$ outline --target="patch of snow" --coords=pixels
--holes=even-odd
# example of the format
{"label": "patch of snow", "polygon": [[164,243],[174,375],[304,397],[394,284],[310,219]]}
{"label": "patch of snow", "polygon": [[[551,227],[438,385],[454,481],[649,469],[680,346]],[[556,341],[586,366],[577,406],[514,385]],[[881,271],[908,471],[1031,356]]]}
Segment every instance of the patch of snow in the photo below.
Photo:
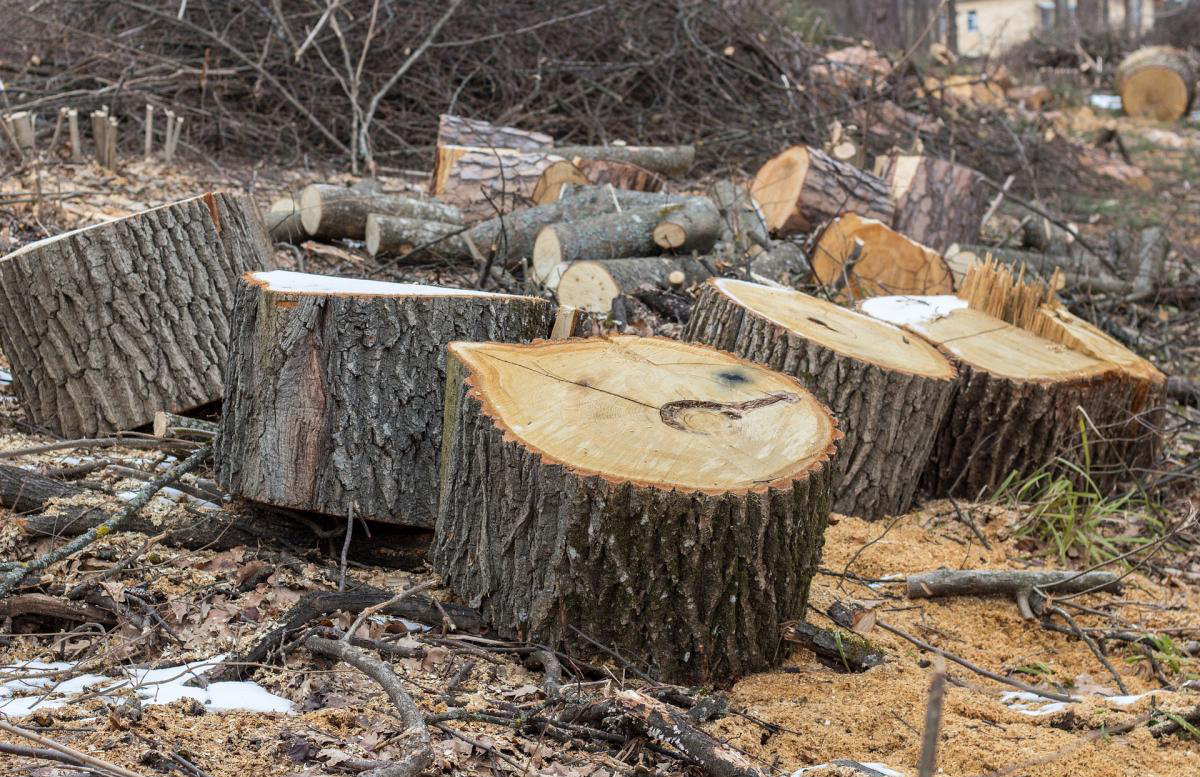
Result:
{"label": "patch of snow", "polygon": [[[293,711],[293,702],[269,692],[254,682],[215,682],[203,687],[192,687],[187,682],[200,679],[200,671],[219,664],[224,655],[209,659],[161,669],[133,669],[124,680],[86,673],[57,683],[50,676],[39,676],[74,668],[70,663],[32,661],[10,666],[0,666],[0,714],[12,717],[22,717],[41,709],[51,709],[71,704],[70,696],[93,688],[99,691],[102,698],[122,688],[132,687],[144,705],[168,704],[183,698],[195,699],[211,712],[238,711],[289,713]],[[16,692],[40,692],[40,694],[16,696]]]}
{"label": "patch of snow", "polygon": [[850,767],[867,774],[878,774],[887,777],[904,777],[904,773],[890,768],[883,763],[854,761],[850,759],[839,759],[832,762],[799,768],[791,773],[791,777],[799,777],[805,773],[824,768],[843,767]]}
{"label": "patch of snow", "polygon": [[0,384],[10,384],[12,381],[12,377],[11,373],[6,370],[0,369]]}
{"label": "patch of snow", "polygon": [[1015,710],[1030,716],[1041,716],[1056,713],[1066,709],[1070,705],[1066,702],[1047,700],[1046,698],[1030,692],[1022,691],[1003,692],[1000,696],[1000,701]]}
{"label": "patch of snow", "polygon": [[1096,93],[1089,96],[1089,102],[1092,107],[1101,110],[1120,112],[1124,109],[1120,95],[1104,93]]}
{"label": "patch of snow", "polygon": [[1146,697],[1154,694],[1154,691],[1131,695],[1116,695],[1105,697],[1105,701],[1121,706],[1129,706]]}
{"label": "patch of snow", "polygon": [[950,315],[953,311],[967,307],[967,301],[953,295],[932,295],[930,296],[886,296],[869,298],[862,303],[862,311],[870,316],[898,326],[927,323]]}
{"label": "patch of snow", "polygon": [[347,294],[367,296],[480,296],[487,297],[502,296],[487,292],[419,284],[387,282],[284,271],[255,272],[252,277],[270,289],[277,292],[311,294],[322,293]]}

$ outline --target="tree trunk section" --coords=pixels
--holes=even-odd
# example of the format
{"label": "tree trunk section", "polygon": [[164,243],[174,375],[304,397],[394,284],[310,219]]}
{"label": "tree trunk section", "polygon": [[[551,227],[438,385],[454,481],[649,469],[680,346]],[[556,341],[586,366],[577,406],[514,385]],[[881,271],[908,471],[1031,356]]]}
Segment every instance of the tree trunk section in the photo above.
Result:
{"label": "tree trunk section", "polygon": [[265,217],[268,234],[272,243],[290,243],[297,244],[306,240],[308,236],[304,229],[298,204],[291,196],[274,200]]}
{"label": "tree trunk section", "polygon": [[365,231],[366,250],[373,256],[382,254],[401,255],[418,260],[432,258],[458,259],[470,256],[470,252],[462,235],[465,229],[462,225],[378,214],[369,214]]}
{"label": "tree trunk section", "polygon": [[638,166],[649,172],[670,178],[684,176],[695,162],[695,147],[690,145],[676,146],[557,146],[553,152],[564,158],[570,159],[576,157],[588,160],[600,160],[625,163]]}
{"label": "tree trunk section", "polygon": [[1186,53],[1167,46],[1159,46],[1140,49],[1128,55],[1119,65],[1116,76],[1117,86],[1125,113],[1130,116],[1165,122],[1177,121],[1188,113],[1195,97],[1197,73]]}
{"label": "tree trunk section", "polygon": [[788,149],[765,163],[757,173],[751,188],[752,195],[762,210],[768,227],[779,236],[800,232],[810,232],[818,225],[846,212],[854,213],[889,224],[894,220],[894,206],[887,184],[875,175],[834,159],[818,149],[797,145]]}
{"label": "tree trunk section", "polygon": [[16,393],[33,422],[65,437],[89,437],[150,423],[159,409],[181,412],[220,399],[230,331],[228,316],[240,274],[270,266],[272,250],[255,204],[246,197],[218,191],[30,244],[0,259],[0,348],[9,360]]}
{"label": "tree trunk section", "polygon": [[469,119],[448,114],[441,114],[439,118],[439,128],[437,138],[437,146],[464,146],[480,148],[492,148],[511,149],[521,151],[535,151],[554,146],[554,138],[544,133],[496,125],[483,120]]}
{"label": "tree trunk section", "polygon": [[708,197],[695,197],[677,206],[671,206],[664,210],[653,230],[652,237],[657,246],[664,250],[679,253],[706,253],[711,250],[721,233],[721,219],[719,210]]}
{"label": "tree trunk section", "polygon": [[954,291],[953,276],[947,263],[939,254],[880,223],[851,213],[832,221],[821,230],[810,253],[814,278],[826,287],[855,300],[873,296],[911,294],[948,294]]}
{"label": "tree trunk section", "polygon": [[430,185],[430,194],[443,202],[460,208],[469,224],[510,212],[533,203],[534,191],[541,176],[550,165],[566,160],[556,149],[525,151],[497,148],[481,148],[457,146],[439,146]]}
{"label": "tree trunk section", "polygon": [[936,432],[945,418],[956,384],[956,372],[949,362],[930,345],[891,326],[796,291],[781,290],[730,279],[715,279],[706,284],[683,335],[685,340],[702,342],[794,377],[833,410],[845,435],[837,462],[834,512],[871,519],[905,512],[912,504],[914,493],[934,445]]}
{"label": "tree trunk section", "polygon": [[666,184],[661,176],[631,163],[600,159],[590,159],[575,157],[569,162],[558,162],[547,168],[535,188],[533,198],[537,205],[558,202],[565,184],[610,186],[617,189],[652,192],[660,192]]}
{"label": "tree trunk section", "polygon": [[604,261],[579,261],[568,265],[557,283],[557,299],[559,303],[595,313],[611,312],[613,299],[623,294],[633,294],[640,286],[649,285],[657,287],[682,289],[704,280],[713,274],[701,262],[690,257],[657,257],[613,259]]}
{"label": "tree trunk section", "polygon": [[441,499],[431,559],[447,583],[504,635],[592,653],[592,640],[646,660],[650,673],[671,682],[724,684],[778,662],[781,623],[802,616],[820,553],[831,496],[831,460],[838,432],[828,411],[792,379],[711,349],[662,339],[622,337],[550,341],[529,346],[459,343],[450,346]]}
{"label": "tree trunk section", "polygon": [[966,302],[955,297],[876,297],[861,303],[864,313],[900,325],[936,345],[958,366],[960,381],[924,474],[923,485],[935,496],[950,496],[976,500],[992,492],[1012,474],[1024,477],[1055,465],[1055,459],[1080,453],[1079,407],[1104,424],[1108,419],[1103,410],[1120,386],[1120,371],[1111,365],[1066,348],[982,312],[966,308]]}
{"label": "tree trunk section", "polygon": [[368,214],[373,213],[463,225],[465,217],[458,208],[444,203],[395,194],[384,194],[331,185],[313,184],[302,190],[299,201],[302,224],[306,234],[321,240],[348,239],[360,240],[364,238]]}
{"label": "tree trunk section", "polygon": [[552,291],[568,265],[579,260],[601,260],[655,255],[661,251],[654,237],[655,227],[668,212],[681,206],[675,204],[652,206],[614,212],[574,221],[563,222],[544,227],[538,234],[533,247],[533,279]]}
{"label": "tree trunk section", "polygon": [[412,526],[431,526],[436,505],[436,469],[441,436],[445,347],[452,340],[528,341],[549,334],[554,314],[546,300],[416,285],[361,281],[293,273],[264,273],[248,276],[239,287],[235,322],[239,335],[231,348],[228,386],[216,459],[219,483],[230,492],[258,502],[334,515],[347,515]]}
{"label": "tree trunk section", "polygon": [[931,157],[895,155],[876,159],[875,173],[888,184],[895,206],[895,219],[890,226],[909,238],[940,253],[953,243],[974,243],[978,241],[983,216],[988,207],[989,192],[983,185],[978,174],[967,167]]}

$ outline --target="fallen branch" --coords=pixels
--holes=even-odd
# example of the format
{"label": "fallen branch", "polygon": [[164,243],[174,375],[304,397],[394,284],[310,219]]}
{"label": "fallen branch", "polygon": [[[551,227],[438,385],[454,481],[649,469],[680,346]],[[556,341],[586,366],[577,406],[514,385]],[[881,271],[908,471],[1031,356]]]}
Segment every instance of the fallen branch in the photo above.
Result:
{"label": "fallen branch", "polygon": [[803,646],[811,651],[827,663],[850,672],[861,672],[873,667],[881,665],[885,662],[884,654],[867,640],[855,634],[843,634],[814,626],[806,622],[799,622],[790,625],[784,630],[783,639]]}
{"label": "fallen branch", "polygon": [[12,596],[0,601],[0,620],[21,615],[33,614],[73,621],[92,622],[108,625],[114,624],[116,620],[112,613],[97,607],[77,604],[44,594],[32,593]]}
{"label": "fallen branch", "polygon": [[1100,571],[1083,574],[1071,571],[958,570],[944,569],[906,576],[906,592],[909,599],[955,596],[998,595],[1016,595],[1036,588],[1047,592],[1062,593],[1077,593],[1083,591],[1097,591],[1120,592],[1120,582],[1115,574]]}
{"label": "fallen branch", "polygon": [[73,758],[77,762],[120,777],[143,777],[137,773],[116,765],[107,762],[47,738],[27,729],[12,725],[0,719],[0,730],[32,741],[44,747]]}

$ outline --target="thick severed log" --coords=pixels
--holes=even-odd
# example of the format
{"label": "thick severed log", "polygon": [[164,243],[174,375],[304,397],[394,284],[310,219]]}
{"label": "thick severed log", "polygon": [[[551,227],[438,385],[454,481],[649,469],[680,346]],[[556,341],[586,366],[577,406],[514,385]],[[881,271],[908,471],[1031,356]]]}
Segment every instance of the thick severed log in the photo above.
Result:
{"label": "thick severed log", "polygon": [[895,217],[890,226],[903,235],[938,252],[956,243],[974,243],[978,241],[983,216],[987,210],[991,192],[982,182],[978,173],[968,167],[934,157],[914,155],[893,155],[876,159],[874,172],[888,184],[895,206]]}
{"label": "thick severed log", "polygon": [[606,338],[554,340],[530,344],[452,343],[447,358],[447,396],[439,512],[431,560],[445,581],[504,635],[589,651],[598,643],[647,660],[651,673],[669,681],[725,683],[778,662],[782,624],[802,616],[818,557],[832,494],[831,458],[839,435],[831,414],[793,379],[710,348],[663,339],[617,336]]}
{"label": "thick severed log", "polygon": [[149,424],[158,410],[183,411],[220,399],[230,328],[228,318],[239,275],[271,266],[271,247],[255,204],[247,197],[218,191],[26,245],[0,260],[0,349],[10,361],[15,392],[33,421],[64,437],[87,437]]}
{"label": "thick severed log", "polygon": [[603,261],[578,261],[568,265],[557,282],[556,295],[559,303],[595,313],[611,312],[613,300],[618,296],[635,294],[640,287],[647,285],[665,289],[684,289],[712,276],[712,272],[702,261],[687,257],[660,256],[654,257],[614,259]]}
{"label": "thick severed log", "polygon": [[780,237],[799,232],[806,233],[843,213],[853,213],[889,224],[893,222],[895,208],[888,185],[879,177],[833,158],[818,149],[795,145],[767,161],[757,172],[750,191],[763,213],[768,228]]}
{"label": "thick severed log", "polygon": [[666,177],[681,177],[689,171],[695,160],[695,147],[690,145],[674,146],[556,146],[553,152],[566,159],[577,157],[592,160],[602,160],[629,163]]}
{"label": "thick severed log", "polygon": [[265,221],[269,236],[272,242],[295,243],[303,242],[308,236],[304,230],[300,215],[299,205],[291,196],[274,200],[265,216]]}
{"label": "thick severed log", "polygon": [[369,214],[365,231],[366,250],[373,256],[384,254],[401,255],[417,259],[435,257],[456,259],[470,256],[470,250],[462,236],[465,230],[462,225],[379,214]]}
{"label": "thick severed log", "polygon": [[564,161],[563,156],[553,149],[522,151],[512,149],[453,146],[439,146],[430,182],[429,194],[441,201],[461,209],[469,224],[510,212],[533,203],[534,190],[544,171],[554,163]]}
{"label": "thick severed log", "polygon": [[1048,593],[1120,592],[1121,588],[1119,575],[1105,571],[1080,572],[1071,570],[1062,571],[1050,570],[958,570],[942,569],[934,571],[906,576],[906,592],[909,599],[957,596],[1012,595],[1038,588]]}
{"label": "thick severed log", "polygon": [[502,148],[523,151],[533,151],[553,146],[554,138],[548,134],[511,127],[496,125],[484,120],[470,119],[449,114],[440,114],[436,146],[465,146],[483,148]]}
{"label": "thick severed log", "polygon": [[916,294],[948,294],[954,291],[952,271],[941,255],[875,220],[848,213],[826,224],[820,231],[810,252],[813,277],[826,287],[852,299],[883,295]]}
{"label": "thick severed log", "polygon": [[368,215],[373,213],[458,224],[465,223],[465,217],[457,207],[441,202],[397,194],[387,194],[326,184],[312,184],[300,192],[299,205],[302,226],[307,235],[323,240],[364,238]]}
{"label": "thick severed log", "polygon": [[608,213],[578,220],[561,222],[545,227],[539,231],[533,246],[532,276],[536,282],[551,290],[555,288],[562,273],[571,263],[585,259],[600,260],[654,255],[661,251],[654,240],[653,231],[665,208],[675,206],[652,206]]}
{"label": "thick severed log", "polygon": [[1140,49],[1128,55],[1118,66],[1116,74],[1117,88],[1122,100],[1122,106],[1126,115],[1164,121],[1176,121],[1187,113],[1195,99],[1197,76],[1196,69],[1185,52],[1168,46],[1157,46]]}
{"label": "thick severed log", "polygon": [[678,253],[708,253],[721,235],[721,215],[715,203],[707,197],[693,197],[681,204],[664,208],[652,233],[653,241],[663,250]]}
{"label": "thick severed log", "polygon": [[544,171],[535,188],[533,198],[537,204],[553,203],[560,199],[564,187],[568,185],[610,185],[616,189],[624,189],[636,191],[657,192],[663,189],[665,182],[661,176],[631,163],[600,159],[587,159],[576,157],[571,161],[556,162]]}
{"label": "thick severed log", "polygon": [[956,370],[933,346],[899,329],[803,293],[721,278],[706,283],[682,337],[704,343],[793,376],[833,410],[845,435],[835,467],[839,483],[832,506],[836,512],[872,519],[885,515],[903,513],[910,506],[956,388]]}
{"label": "thick severed log", "polygon": [[232,342],[217,462],[218,481],[230,492],[251,500],[289,508],[417,526],[432,526],[437,498],[437,470],[441,439],[446,343],[458,339],[526,342],[547,336],[553,321],[552,305],[542,299],[419,285],[387,283],[284,272],[248,274],[240,285],[234,310],[238,336]]}

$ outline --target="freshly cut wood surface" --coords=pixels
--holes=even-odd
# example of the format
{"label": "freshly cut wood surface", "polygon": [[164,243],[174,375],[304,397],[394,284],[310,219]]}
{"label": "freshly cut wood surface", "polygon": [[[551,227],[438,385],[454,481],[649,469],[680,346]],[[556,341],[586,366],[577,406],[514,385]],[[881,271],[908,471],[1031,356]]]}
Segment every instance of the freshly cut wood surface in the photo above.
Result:
{"label": "freshly cut wood surface", "polygon": [[441,114],[439,118],[439,128],[437,138],[437,146],[453,145],[486,148],[502,148],[523,151],[531,151],[553,146],[555,141],[552,136],[544,133],[497,125],[484,120],[470,119],[449,114]]}
{"label": "freshly cut wood surface", "polygon": [[621,337],[546,341],[526,346],[456,342],[449,347],[445,442],[433,565],[461,597],[480,609],[501,634],[592,651],[578,633],[648,660],[655,674],[671,680],[722,683],[777,662],[781,623],[802,615],[828,512],[837,429],[831,413],[793,379],[712,349],[664,339]]}
{"label": "freshly cut wood surface", "polygon": [[893,155],[876,159],[875,174],[887,182],[895,205],[895,218],[891,225],[897,232],[936,251],[942,251],[954,243],[978,243],[983,214],[987,211],[991,192],[983,184],[978,173],[968,167],[932,157],[915,155]]}
{"label": "freshly cut wood surface", "polygon": [[436,503],[438,454],[440,450],[445,345],[454,339],[528,341],[549,334],[553,316],[550,303],[534,298],[419,285],[376,282],[285,272],[248,274],[239,284],[226,397],[219,440],[218,479],[228,491],[258,502],[334,515],[354,514],[363,518],[415,526],[432,526]]}
{"label": "freshly cut wood surface", "polygon": [[593,183],[577,165],[570,161],[562,160],[546,167],[534,188],[532,196],[534,203],[541,205],[554,203],[559,201],[564,185],[569,184],[587,185]]}
{"label": "freshly cut wood surface", "polygon": [[32,421],[64,437],[88,437],[149,424],[158,410],[180,412],[220,399],[231,328],[229,318],[238,276],[245,272],[271,266],[272,249],[257,208],[248,197],[217,191],[29,244],[0,259],[0,348],[11,365],[14,389]]}
{"label": "freshly cut wood surface", "polygon": [[875,175],[834,159],[820,150],[804,146],[795,146],[784,151],[764,164],[755,176],[750,192],[762,210],[769,230],[781,236],[798,232],[810,232],[820,224],[846,212],[855,213],[889,224],[894,220],[894,206],[887,183]]}
{"label": "freshly cut wood surface", "polygon": [[265,217],[266,225],[270,238],[273,242],[300,243],[308,237],[303,227],[298,204],[290,195],[276,200],[272,203]]}
{"label": "freshly cut wood surface", "polygon": [[305,232],[310,236],[322,239],[363,239],[368,215],[373,213],[460,224],[464,223],[464,217],[457,207],[440,202],[397,194],[385,194],[331,185],[316,184],[305,187],[301,192],[299,200],[301,220]]}
{"label": "freshly cut wood surface", "polygon": [[1185,52],[1166,46],[1142,48],[1126,56],[1117,69],[1117,87],[1122,99],[1123,110],[1127,115],[1163,121],[1175,121],[1186,115],[1195,98],[1197,74],[1193,64]]}
{"label": "freshly cut wood surface", "polygon": [[[936,252],[902,235],[880,222],[849,213],[831,222],[822,230],[810,257],[814,277],[826,286],[834,288],[854,299],[901,294],[947,294],[954,291],[953,276],[944,259]],[[857,242],[861,242],[861,249],[855,254]]]}
{"label": "freshly cut wood surface", "polygon": [[901,326],[939,346],[960,370],[960,383],[935,445],[923,482],[935,494],[975,499],[995,489],[1014,471],[1028,476],[1077,448],[1080,442],[1078,408],[1098,412],[1111,402],[1112,392],[1119,388],[1119,371],[1112,365],[1040,337],[980,311],[968,309],[965,301],[953,296],[875,297],[860,304],[865,313]]}
{"label": "freshly cut wood surface", "polygon": [[585,185],[610,185],[617,189],[653,192],[661,191],[665,184],[663,178],[657,174],[631,163],[604,159],[591,159],[576,157],[570,161],[556,162],[545,169],[534,190],[533,199],[538,205],[559,201],[564,186],[568,184]]}
{"label": "freshly cut wood surface", "polygon": [[707,197],[693,197],[679,205],[665,208],[652,232],[653,241],[663,250],[679,253],[699,252],[706,253],[713,247],[721,233],[722,224],[720,213],[715,203]]}
{"label": "freshly cut wood surface", "polygon": [[439,146],[431,179],[430,194],[439,200],[460,208],[469,222],[476,222],[509,212],[532,203],[534,191],[544,171],[551,165],[566,160],[559,152],[549,149],[523,151],[501,148],[482,148],[459,146]]}
{"label": "freshly cut wood surface", "polygon": [[836,467],[840,480],[833,507],[836,512],[870,518],[904,512],[910,505],[956,386],[957,371],[934,346],[896,327],[802,293],[729,279],[712,279],[706,285],[684,332],[685,339],[702,342],[794,376],[835,412],[845,435]]}
{"label": "freshly cut wood surface", "polygon": [[623,294],[630,294],[640,286],[647,284],[662,288],[685,288],[713,275],[702,262],[688,257],[654,257],[614,259],[602,261],[579,261],[566,265],[555,285],[558,303],[597,313],[611,312],[613,299]]}

